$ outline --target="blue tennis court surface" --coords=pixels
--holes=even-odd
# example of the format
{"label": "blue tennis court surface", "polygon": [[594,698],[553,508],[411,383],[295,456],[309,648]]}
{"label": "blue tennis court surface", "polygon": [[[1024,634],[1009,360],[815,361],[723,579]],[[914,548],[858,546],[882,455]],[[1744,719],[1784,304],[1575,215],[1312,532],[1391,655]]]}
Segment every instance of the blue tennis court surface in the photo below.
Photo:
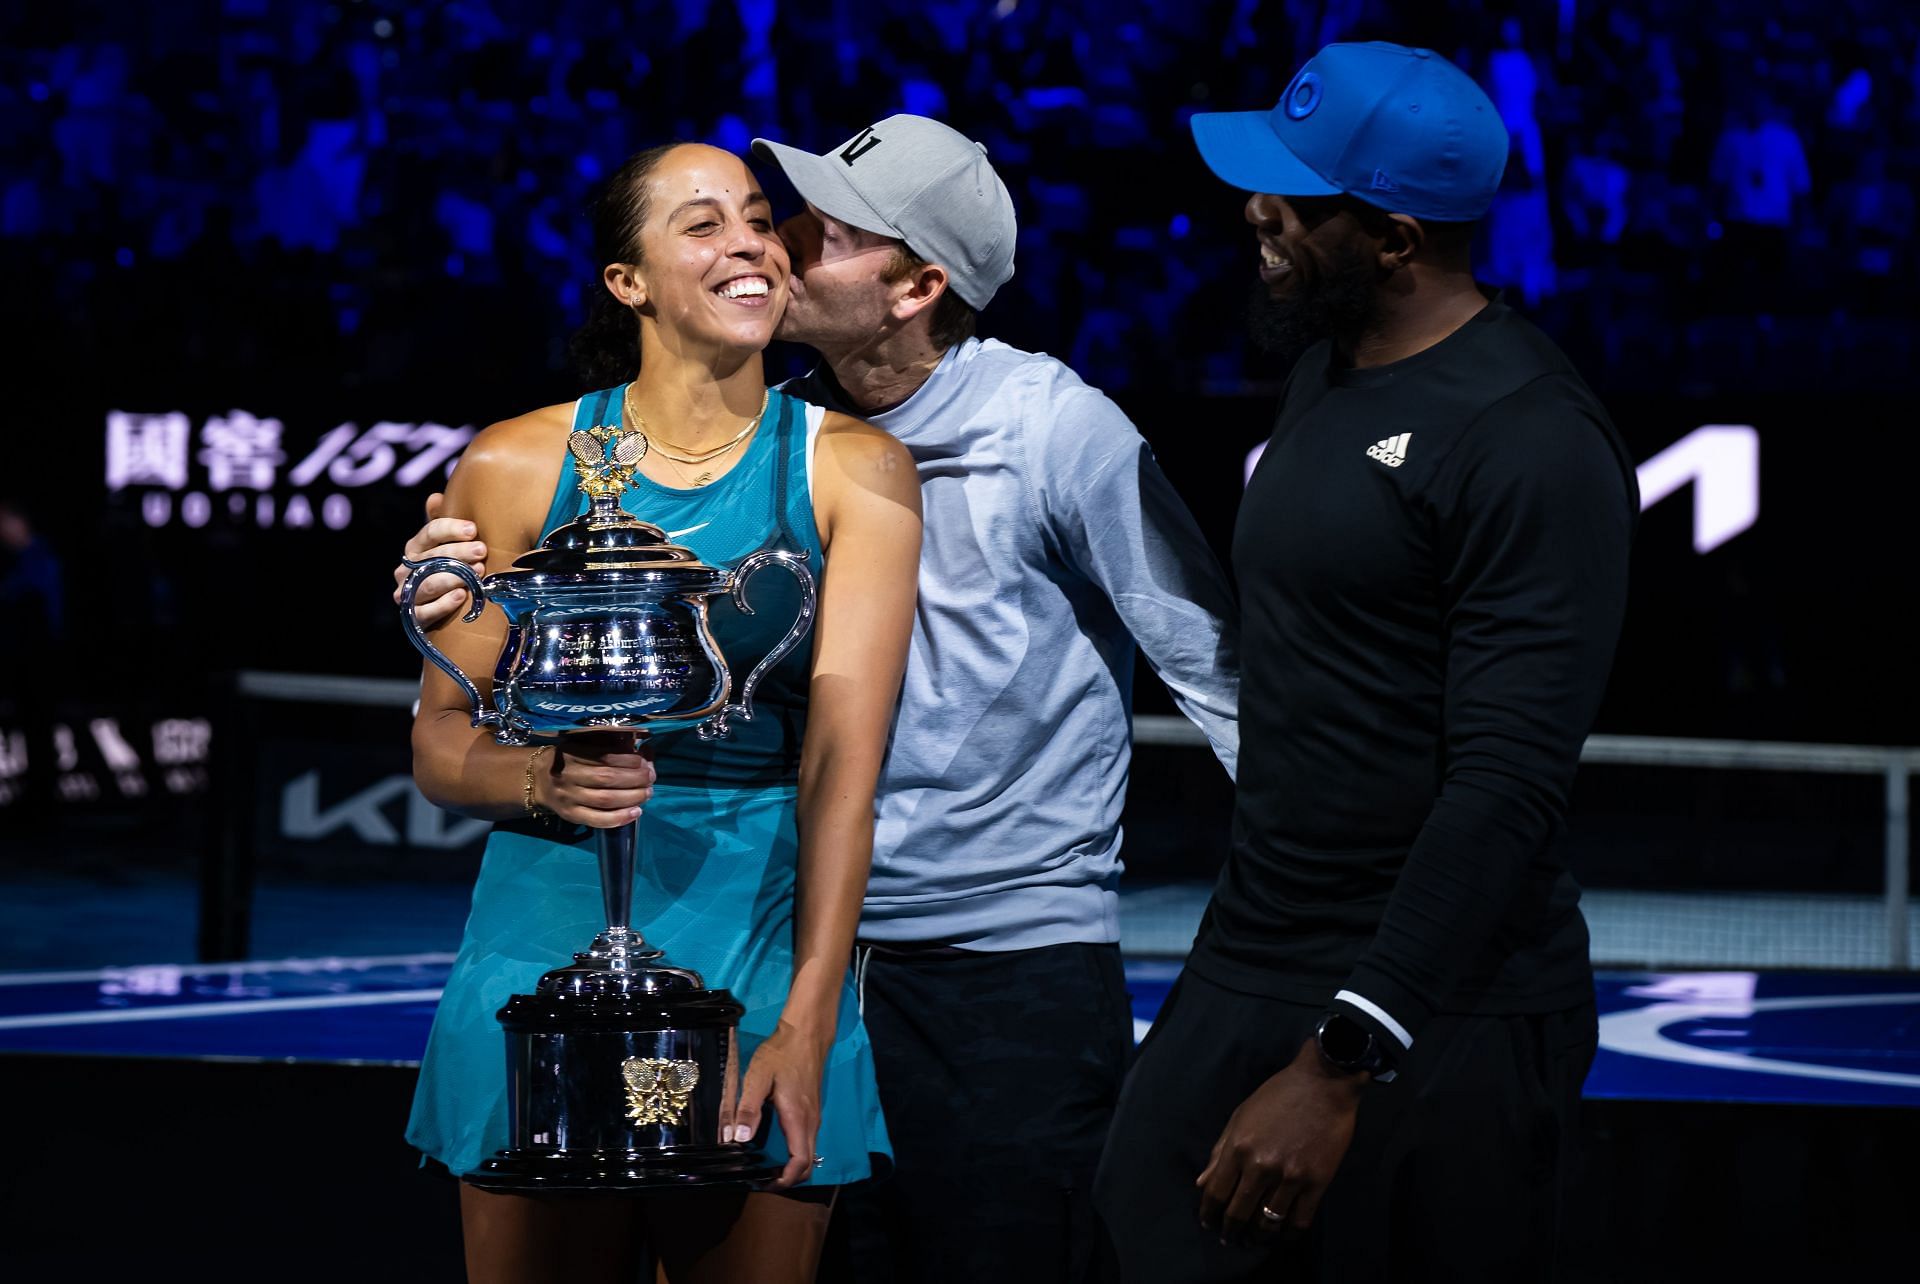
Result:
{"label": "blue tennis court surface", "polygon": [[[1776,972],[1602,973],[1598,979],[1602,1047],[1585,1089],[1592,1098],[1920,1106],[1920,978]],[[357,958],[315,958],[231,965],[156,965],[84,971],[0,973],[0,1052],[396,1064],[417,1062],[452,956],[446,953]],[[1138,959],[1126,968],[1138,1031],[1144,1032],[1179,971],[1176,963]]]}
{"label": "blue tennis court surface", "polygon": [[17,1052],[401,1064],[419,1061],[436,1003],[454,957],[451,953],[359,958],[322,958],[228,965],[153,965],[85,971],[0,973],[0,1052]]}

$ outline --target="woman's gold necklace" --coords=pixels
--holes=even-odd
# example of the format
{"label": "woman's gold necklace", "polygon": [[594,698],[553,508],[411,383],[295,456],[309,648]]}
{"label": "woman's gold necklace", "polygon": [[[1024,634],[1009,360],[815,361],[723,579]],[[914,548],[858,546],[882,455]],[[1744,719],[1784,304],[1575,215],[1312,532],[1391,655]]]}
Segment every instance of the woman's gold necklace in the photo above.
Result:
{"label": "woman's gold necklace", "polygon": [[664,450],[658,452],[685,486],[690,489],[703,487],[715,480],[711,469],[703,470],[696,476],[689,474],[674,457]]}
{"label": "woman's gold necklace", "polygon": [[[629,383],[622,405],[634,426],[634,431],[674,467],[674,471],[694,488],[705,486],[714,480],[712,470],[703,471],[696,477],[690,477],[680,465],[695,467],[717,459],[733,450],[757,428],[770,401],[770,392],[763,394],[762,405],[753,417],[735,436],[720,445],[701,451],[690,451],[652,436],[647,431],[644,417],[640,415],[631,402],[632,385]],[[676,450],[685,452],[676,455]]]}

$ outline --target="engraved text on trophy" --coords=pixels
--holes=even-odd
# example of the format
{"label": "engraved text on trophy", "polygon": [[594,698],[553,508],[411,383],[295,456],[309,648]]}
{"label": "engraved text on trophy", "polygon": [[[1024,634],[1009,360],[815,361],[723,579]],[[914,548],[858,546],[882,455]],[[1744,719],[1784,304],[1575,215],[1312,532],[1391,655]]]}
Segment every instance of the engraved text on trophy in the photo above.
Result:
{"label": "engraved text on trophy", "polygon": [[703,680],[709,666],[699,648],[669,620],[634,617],[622,620],[548,624],[538,661],[529,678],[563,684],[612,682],[629,691],[679,691],[692,680]]}

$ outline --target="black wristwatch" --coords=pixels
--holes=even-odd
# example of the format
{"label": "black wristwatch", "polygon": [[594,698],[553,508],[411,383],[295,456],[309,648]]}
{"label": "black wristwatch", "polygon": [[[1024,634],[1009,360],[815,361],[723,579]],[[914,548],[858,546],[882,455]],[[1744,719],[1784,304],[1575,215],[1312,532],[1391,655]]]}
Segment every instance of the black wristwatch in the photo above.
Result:
{"label": "black wristwatch", "polygon": [[1377,1079],[1391,1078],[1394,1064],[1382,1040],[1364,1026],[1337,1011],[1329,1011],[1321,1019],[1316,1028],[1314,1037],[1321,1057],[1331,1066],[1345,1073],[1365,1072]]}

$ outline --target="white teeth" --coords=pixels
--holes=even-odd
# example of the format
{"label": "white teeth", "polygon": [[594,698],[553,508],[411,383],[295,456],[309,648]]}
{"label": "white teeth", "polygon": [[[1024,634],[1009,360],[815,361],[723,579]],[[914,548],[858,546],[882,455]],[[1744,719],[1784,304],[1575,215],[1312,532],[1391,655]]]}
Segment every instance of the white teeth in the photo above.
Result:
{"label": "white teeth", "polygon": [[1262,246],[1261,256],[1263,266],[1271,268],[1289,268],[1291,261]]}
{"label": "white teeth", "polygon": [[736,279],[725,284],[719,291],[723,298],[732,299],[744,297],[765,297],[769,291],[769,283],[764,277],[751,276]]}

